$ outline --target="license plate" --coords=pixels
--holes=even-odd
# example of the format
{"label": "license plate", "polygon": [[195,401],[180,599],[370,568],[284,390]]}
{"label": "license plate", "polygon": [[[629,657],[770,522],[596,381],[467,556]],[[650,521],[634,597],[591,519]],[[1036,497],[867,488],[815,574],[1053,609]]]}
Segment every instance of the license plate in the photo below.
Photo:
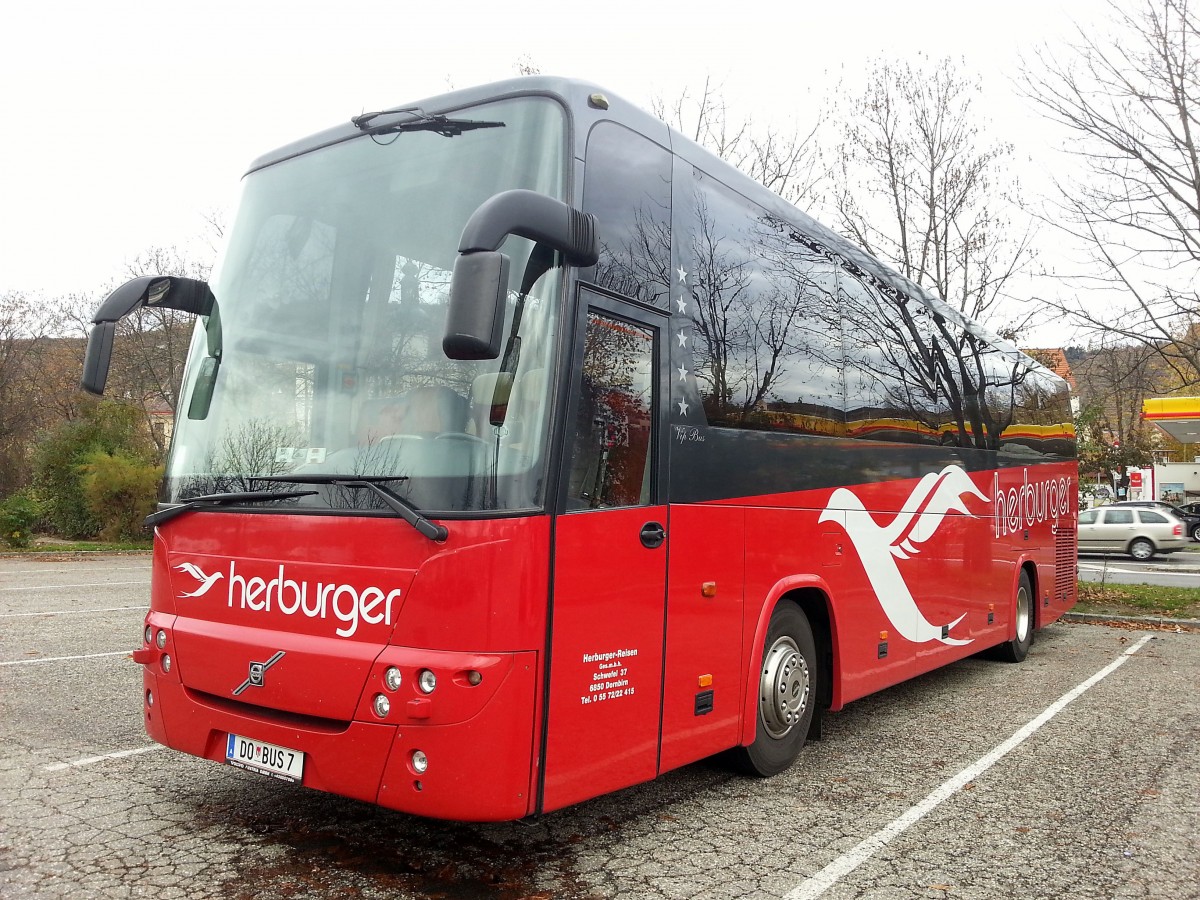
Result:
{"label": "license plate", "polygon": [[230,765],[291,782],[300,782],[302,777],[305,753],[233,734],[228,734],[226,758]]}

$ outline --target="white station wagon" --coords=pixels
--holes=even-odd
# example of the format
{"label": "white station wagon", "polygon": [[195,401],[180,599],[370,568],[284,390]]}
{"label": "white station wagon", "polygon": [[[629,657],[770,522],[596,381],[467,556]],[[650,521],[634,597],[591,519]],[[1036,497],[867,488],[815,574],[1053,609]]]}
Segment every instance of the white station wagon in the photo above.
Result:
{"label": "white station wagon", "polygon": [[1187,548],[1189,542],[1184,523],[1168,513],[1159,510],[1125,506],[1109,506],[1081,511],[1078,520],[1078,548],[1080,553],[1127,553],[1136,560],[1148,560],[1156,554],[1164,554]]}

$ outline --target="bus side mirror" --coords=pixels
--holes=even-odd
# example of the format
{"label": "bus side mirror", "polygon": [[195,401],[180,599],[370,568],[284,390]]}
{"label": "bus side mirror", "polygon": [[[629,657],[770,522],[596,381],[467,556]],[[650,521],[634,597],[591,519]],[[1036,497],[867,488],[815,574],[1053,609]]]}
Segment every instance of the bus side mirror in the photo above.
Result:
{"label": "bus side mirror", "polygon": [[81,386],[90,393],[97,395],[103,394],[110,365],[112,348],[118,322],[143,306],[170,308],[197,315],[210,315],[215,305],[215,298],[206,282],[190,278],[170,276],[143,276],[130,280],[113,291],[100,306],[92,320],[94,326],[89,335]]}
{"label": "bus side mirror", "polygon": [[508,258],[497,250],[509,233],[528,238],[563,254],[568,264],[584,267],[594,265],[599,257],[594,217],[574,209],[562,201],[529,190],[510,190],[491,197],[474,212],[464,228],[453,273],[443,350],[449,359],[496,359],[500,353],[503,322],[508,289]]}
{"label": "bus side mirror", "polygon": [[507,297],[510,259],[499,251],[481,251],[456,258],[452,276],[450,300],[443,343],[443,349],[448,358],[464,360],[495,359],[499,355],[502,339],[503,314]]}

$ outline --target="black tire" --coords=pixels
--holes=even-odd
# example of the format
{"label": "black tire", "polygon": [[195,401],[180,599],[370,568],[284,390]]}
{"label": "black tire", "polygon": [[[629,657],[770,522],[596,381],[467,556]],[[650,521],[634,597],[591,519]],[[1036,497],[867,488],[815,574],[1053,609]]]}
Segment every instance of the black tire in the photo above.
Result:
{"label": "black tire", "polygon": [[774,608],[765,639],[763,660],[759,670],[756,737],[749,746],[734,748],[730,759],[737,770],[753,776],[768,777],[783,771],[793,763],[806,741],[819,695],[818,684],[819,673],[815,642],[807,616],[792,602],[784,599]]}
{"label": "black tire", "polygon": [[1155,553],[1155,548],[1153,543],[1147,538],[1136,538],[1129,544],[1128,551],[1129,555],[1134,559],[1140,561],[1146,561],[1152,558]]}
{"label": "black tire", "polygon": [[1191,536],[1194,541],[1200,542],[1200,523],[1198,523],[1192,527],[1191,532]]}
{"label": "black tire", "polygon": [[1008,662],[1016,663],[1025,660],[1034,640],[1035,621],[1034,594],[1028,573],[1023,571],[1018,584],[1014,628],[1014,637],[1006,643],[999,645],[996,649],[999,658]]}

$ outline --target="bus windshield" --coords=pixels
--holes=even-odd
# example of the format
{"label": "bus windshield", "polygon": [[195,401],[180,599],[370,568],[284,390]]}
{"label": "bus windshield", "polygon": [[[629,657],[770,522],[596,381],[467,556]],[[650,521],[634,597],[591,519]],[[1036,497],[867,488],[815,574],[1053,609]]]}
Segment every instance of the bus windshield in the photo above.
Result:
{"label": "bus windshield", "polygon": [[368,479],[425,511],[444,512],[536,508],[542,505],[551,382],[561,306],[561,267],[526,239],[509,237],[500,249],[511,258],[511,283],[500,359],[467,362],[447,359],[441,347],[453,263],[464,224],[479,204],[500,191],[522,187],[563,200],[565,185],[565,122],[562,108],[548,98],[524,97],[455,111],[454,117],[488,123],[457,131],[381,129],[270,165],[249,175],[227,249],[212,284],[217,306],[196,324],[161,500],[176,504],[201,495],[271,489],[296,492],[287,475],[320,487],[264,509],[386,510],[376,491],[353,490],[327,482]]}

